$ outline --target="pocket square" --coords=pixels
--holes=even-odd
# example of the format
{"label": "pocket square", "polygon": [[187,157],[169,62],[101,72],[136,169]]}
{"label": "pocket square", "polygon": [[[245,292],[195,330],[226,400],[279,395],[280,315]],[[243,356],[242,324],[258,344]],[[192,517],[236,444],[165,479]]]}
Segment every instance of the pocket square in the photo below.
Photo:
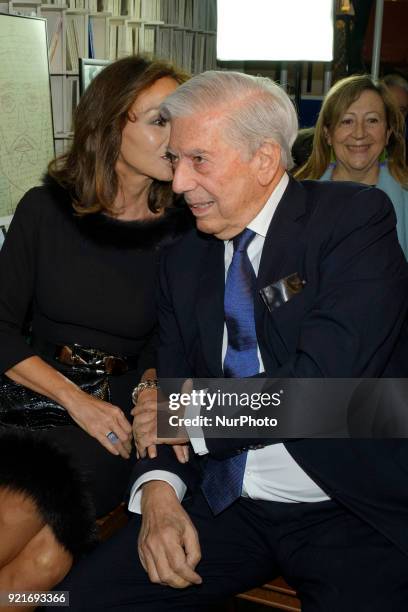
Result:
{"label": "pocket square", "polygon": [[277,281],[263,288],[259,292],[268,309],[270,312],[286,303],[294,296],[300,293],[303,289],[306,283],[305,281],[300,278],[298,273],[294,273]]}

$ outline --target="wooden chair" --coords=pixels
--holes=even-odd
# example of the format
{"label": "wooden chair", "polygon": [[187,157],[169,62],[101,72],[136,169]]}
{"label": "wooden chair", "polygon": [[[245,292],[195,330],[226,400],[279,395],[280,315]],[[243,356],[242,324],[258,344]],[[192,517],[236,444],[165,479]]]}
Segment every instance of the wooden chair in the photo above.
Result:
{"label": "wooden chair", "polygon": [[106,540],[127,523],[129,519],[126,513],[126,509],[125,504],[121,503],[118,507],[108,514],[100,519],[97,520],[97,523],[99,532],[99,536],[102,541]]}
{"label": "wooden chair", "polygon": [[261,586],[250,590],[237,596],[239,598],[247,600],[252,602],[288,612],[301,612],[301,607],[300,602],[296,595],[296,592],[285,582],[283,578],[279,577]]}

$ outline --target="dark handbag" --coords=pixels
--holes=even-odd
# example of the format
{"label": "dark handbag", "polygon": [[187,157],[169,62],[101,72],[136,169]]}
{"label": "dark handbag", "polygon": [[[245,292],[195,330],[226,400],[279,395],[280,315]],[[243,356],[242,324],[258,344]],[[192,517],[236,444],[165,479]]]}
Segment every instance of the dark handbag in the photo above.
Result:
{"label": "dark handbag", "polygon": [[[5,375],[0,375],[0,427],[14,426],[35,429],[46,429],[59,426],[76,425],[75,421],[71,418],[68,412],[61,405],[45,396],[35,392],[24,386],[14,382]],[[75,369],[68,372],[64,371],[63,374],[87,393],[110,403],[110,395],[109,380],[106,374],[101,374],[88,370]]]}

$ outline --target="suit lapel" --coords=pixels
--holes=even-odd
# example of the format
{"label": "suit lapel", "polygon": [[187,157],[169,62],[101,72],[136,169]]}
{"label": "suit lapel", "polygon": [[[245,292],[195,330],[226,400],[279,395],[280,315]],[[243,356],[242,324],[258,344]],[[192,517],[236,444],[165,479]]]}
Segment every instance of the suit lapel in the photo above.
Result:
{"label": "suit lapel", "polygon": [[304,189],[294,179],[290,178],[289,183],[284,193],[270,224],[265,240],[258,275],[258,290],[285,276],[284,270],[288,274],[299,271],[290,268],[290,261],[293,260],[295,266],[296,256],[302,243],[303,226],[298,221],[299,217],[304,216],[306,209],[306,195]]}
{"label": "suit lapel", "polygon": [[264,365],[267,371],[272,371],[283,361],[287,358],[287,349],[282,343],[279,332],[275,328],[268,310],[259,294],[259,290],[295,272],[300,273],[299,266],[299,254],[303,249],[303,225],[299,219],[306,213],[306,194],[304,188],[291,178],[270,224],[265,240],[257,280],[257,295],[255,301],[255,317],[258,341]]}
{"label": "suit lapel", "polygon": [[225,280],[224,247],[223,241],[213,238],[209,238],[209,245],[207,253],[203,260],[197,306],[197,318],[202,348],[209,372],[212,377],[223,377],[222,362],[222,346],[224,322],[224,298]]}

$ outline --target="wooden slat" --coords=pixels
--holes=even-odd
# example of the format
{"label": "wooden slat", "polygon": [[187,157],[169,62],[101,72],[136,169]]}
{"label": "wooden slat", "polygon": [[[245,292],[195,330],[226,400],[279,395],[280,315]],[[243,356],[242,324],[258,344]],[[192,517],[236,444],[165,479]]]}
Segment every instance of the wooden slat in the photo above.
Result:
{"label": "wooden slat", "polygon": [[301,612],[300,600],[296,597],[296,593],[282,578],[278,578],[260,587],[255,588],[238,595],[239,598],[245,599],[254,603],[260,604],[289,612]]}
{"label": "wooden slat", "polygon": [[100,539],[103,541],[107,540],[111,536],[128,522],[128,517],[125,510],[125,505],[121,504],[117,508],[107,515],[97,521],[99,532]]}

